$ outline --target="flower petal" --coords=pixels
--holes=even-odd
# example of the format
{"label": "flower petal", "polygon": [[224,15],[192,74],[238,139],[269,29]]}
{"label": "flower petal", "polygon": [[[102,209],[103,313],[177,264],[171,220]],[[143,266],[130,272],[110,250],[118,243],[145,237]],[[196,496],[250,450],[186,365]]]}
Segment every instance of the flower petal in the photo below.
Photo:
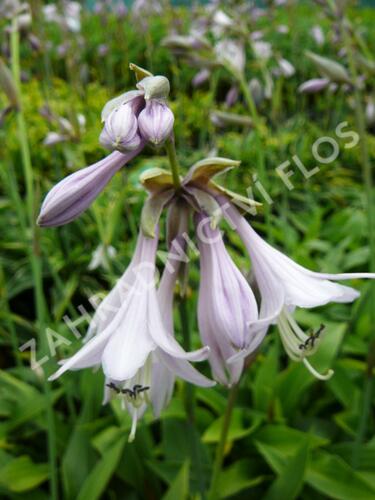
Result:
{"label": "flower petal", "polygon": [[158,349],[157,355],[164,365],[168,367],[168,369],[176,375],[185,380],[189,382],[198,386],[205,387],[211,387],[215,385],[215,382],[206,377],[193,367],[188,361],[174,358],[174,357]]}
{"label": "flower petal", "polygon": [[102,335],[94,337],[86,344],[72,357],[64,361],[63,365],[52,375],[47,379],[51,381],[56,379],[68,370],[73,369],[78,369],[96,364],[96,360],[101,357],[101,355],[112,332],[108,328]]}
{"label": "flower petal", "polygon": [[280,295],[277,301],[280,306],[282,298],[280,288],[284,289],[286,305],[296,306],[308,308],[320,306],[332,302],[351,302],[359,296],[359,292],[352,288],[331,282],[327,278],[336,280],[358,278],[375,278],[375,274],[367,273],[331,274],[315,273],[299,265],[264,241],[251,227],[232,205],[226,212],[227,219],[234,224],[252,259],[254,266],[254,272],[260,288],[265,287],[261,295],[272,294]]}
{"label": "flower petal", "polygon": [[172,371],[155,357],[152,366],[152,384],[150,390],[150,397],[152,404],[154,416],[159,417],[161,412],[169,403],[173,392],[175,377]]}
{"label": "flower petal", "polygon": [[[102,363],[104,374],[111,379],[118,381],[122,381],[132,378],[145,363],[149,354],[154,350],[156,346],[149,334],[148,328],[147,307],[147,295],[133,295],[129,300],[125,301],[116,317],[116,320],[109,325],[108,329],[112,334],[104,350],[102,358]],[[95,338],[100,338],[105,334],[103,333]]]}

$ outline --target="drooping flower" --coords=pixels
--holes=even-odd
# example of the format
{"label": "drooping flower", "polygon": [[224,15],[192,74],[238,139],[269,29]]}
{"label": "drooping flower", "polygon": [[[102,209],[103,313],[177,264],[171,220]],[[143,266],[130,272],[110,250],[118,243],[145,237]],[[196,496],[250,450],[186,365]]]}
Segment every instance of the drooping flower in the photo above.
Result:
{"label": "drooping flower", "polygon": [[[145,238],[141,232],[138,238],[137,247],[130,265],[115,287],[99,306],[90,325],[84,346],[72,357],[63,361],[62,365],[49,380],[54,380],[68,370],[72,370],[90,367],[101,364],[106,380],[105,403],[111,392],[121,395],[124,407],[131,413],[133,421],[130,440],[134,438],[136,423],[148,405],[151,401],[157,415],[169,400],[175,374],[180,376],[206,388],[214,383],[197,372],[186,360],[200,361],[208,357],[209,348],[205,347],[189,353],[185,352],[175,339],[171,330],[170,320],[172,312],[164,308],[172,302],[175,274],[164,274],[157,294],[155,284],[155,261],[158,238]],[[162,311],[167,315],[163,318]]]}
{"label": "drooping flower", "polygon": [[[359,292],[353,288],[336,283],[334,281],[361,278],[375,279],[375,274],[369,273],[354,273],[332,274],[313,272],[296,263],[264,241],[231,203],[221,197],[220,202],[225,217],[238,233],[244,244],[251,258],[255,279],[261,295],[261,301],[259,318],[253,326],[255,330],[262,329],[268,325],[277,323],[281,339],[287,353],[294,361],[302,361],[312,374],[318,378],[323,379],[329,378],[332,374],[331,370],[326,374],[320,374],[312,367],[307,358],[316,351],[323,332],[322,326],[315,332],[308,334],[301,329],[293,317],[293,312],[296,307],[313,308],[333,302],[351,302],[359,297]],[[247,354],[246,349],[242,355]]]}
{"label": "drooping flower", "polygon": [[246,59],[244,47],[241,42],[235,40],[229,39],[224,39],[217,43],[215,47],[215,51],[216,55],[218,61],[225,66],[232,68],[236,73],[242,74],[245,67]]}
{"label": "drooping flower", "polygon": [[80,15],[82,7],[79,2],[71,1],[63,2],[61,12],[59,10],[57,6],[53,4],[50,4],[43,6],[43,12],[46,22],[53,22],[57,24],[63,28],[68,30],[74,33],[79,33],[81,30],[81,24]]}
{"label": "drooping flower", "polygon": [[198,308],[198,318],[199,328],[203,343],[210,347],[209,359],[215,378],[222,383],[228,385],[238,382],[243,369],[243,357],[232,363],[226,362],[240,350],[245,350],[249,353],[255,350],[262,340],[267,328],[253,333],[250,325],[256,323],[258,316],[258,308],[255,297],[246,279],[235,265],[225,248],[220,230],[211,228],[211,219],[201,214],[196,217],[196,232],[200,254],[200,263],[201,275]]}

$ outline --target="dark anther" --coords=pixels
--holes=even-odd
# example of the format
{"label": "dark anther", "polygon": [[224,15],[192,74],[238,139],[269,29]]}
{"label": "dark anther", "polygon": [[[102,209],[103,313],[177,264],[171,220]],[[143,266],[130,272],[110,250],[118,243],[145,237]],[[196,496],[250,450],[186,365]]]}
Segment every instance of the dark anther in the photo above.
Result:
{"label": "dark anther", "polygon": [[321,334],[325,328],[325,324],[321,324],[319,328],[315,333],[312,329],[312,331],[310,331],[309,336],[304,343],[300,344],[299,347],[300,350],[304,350],[309,348],[310,344],[312,349],[313,348],[315,344],[316,340],[318,340]]}
{"label": "dark anther", "polygon": [[113,383],[112,382],[108,384],[106,384],[106,386],[115,391],[118,393],[120,393],[121,392],[119,388]]}
{"label": "dark anther", "polygon": [[133,390],[129,389],[123,389],[120,391],[124,394],[129,394],[129,396],[135,399],[137,396],[137,395],[150,389],[150,387],[148,386],[143,386],[139,384],[137,384],[133,386]]}

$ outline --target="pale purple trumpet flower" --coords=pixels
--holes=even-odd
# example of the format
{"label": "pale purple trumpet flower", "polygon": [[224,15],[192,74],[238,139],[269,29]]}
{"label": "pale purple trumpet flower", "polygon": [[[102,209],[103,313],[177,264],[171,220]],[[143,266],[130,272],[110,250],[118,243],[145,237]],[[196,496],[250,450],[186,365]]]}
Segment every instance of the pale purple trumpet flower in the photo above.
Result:
{"label": "pale purple trumpet flower", "polygon": [[88,208],[94,200],[104,188],[116,172],[138,154],[144,146],[142,142],[137,149],[126,154],[115,151],[100,161],[90,166],[80,170],[70,175],[61,181],[50,190],[45,199],[42,205],[39,217],[37,222],[39,226],[45,227],[60,226],[72,221]]}
{"label": "pale purple trumpet flower", "polygon": [[218,62],[224,66],[230,68],[237,73],[241,74],[244,72],[246,60],[245,50],[243,45],[240,41],[229,39],[224,39],[215,44],[215,51],[216,57]]}
{"label": "pale purple trumpet flower", "polygon": [[198,317],[199,329],[203,343],[210,347],[209,360],[215,379],[225,385],[231,385],[239,381],[244,365],[244,360],[242,356],[232,362],[227,362],[240,351],[250,354],[260,345],[268,327],[253,332],[251,325],[257,324],[258,316],[258,306],[250,285],[234,263],[225,248],[220,231],[211,227],[211,219],[201,214],[196,216],[196,232],[200,254],[200,262],[201,276],[198,307]]}
{"label": "pale purple trumpet flower", "polygon": [[69,1],[62,4],[62,12],[60,12],[57,6],[53,4],[43,6],[43,13],[46,21],[50,23],[53,22],[65,29],[67,29],[73,33],[79,33],[81,30],[81,24],[80,15],[82,7],[78,2],[73,1]]}
{"label": "pale purple trumpet flower", "polygon": [[[171,274],[167,265],[157,293],[155,283],[155,262],[158,238],[147,238],[140,232],[133,258],[128,268],[115,287],[99,306],[90,325],[84,346],[72,357],[61,362],[62,366],[49,380],[54,380],[67,371],[91,367],[101,364],[109,389],[122,396],[124,407],[131,413],[133,422],[129,440],[134,438],[137,421],[143,413],[148,403],[152,403],[155,413],[159,414],[161,410],[169,400],[175,375],[204,387],[211,387],[214,383],[195,370],[186,360],[199,361],[206,359],[210,348],[205,347],[189,353],[185,352],[175,339],[173,333],[172,299],[177,270]],[[108,401],[110,395],[106,389],[104,402]]]}
{"label": "pale purple trumpet flower", "polygon": [[[226,219],[238,233],[244,244],[251,258],[255,280],[261,296],[261,302],[259,319],[252,325],[255,331],[263,329],[272,324],[277,324],[281,339],[285,349],[290,358],[295,361],[301,361],[315,377],[325,380],[331,377],[334,371],[330,370],[325,374],[321,374],[314,369],[306,358],[316,352],[323,332],[323,327],[309,334],[304,332],[298,325],[293,316],[293,312],[296,307],[311,308],[325,305],[331,302],[351,302],[359,297],[359,292],[353,288],[336,283],[333,281],[363,278],[375,279],[375,273],[356,273],[332,274],[313,272],[299,265],[264,241],[253,229],[237,209],[226,200],[220,199],[220,203]],[[247,355],[249,351],[245,350],[233,357],[230,362]]]}

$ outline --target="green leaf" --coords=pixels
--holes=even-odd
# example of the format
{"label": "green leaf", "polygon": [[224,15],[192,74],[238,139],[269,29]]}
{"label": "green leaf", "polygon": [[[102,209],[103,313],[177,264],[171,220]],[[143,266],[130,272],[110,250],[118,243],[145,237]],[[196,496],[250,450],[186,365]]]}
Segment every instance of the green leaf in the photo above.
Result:
{"label": "green leaf", "polygon": [[31,461],[30,457],[26,456],[22,456],[13,460],[0,469],[0,485],[13,492],[20,493],[25,492],[34,488],[47,480],[49,472],[48,464],[36,464]]}
{"label": "green leaf", "polygon": [[72,430],[70,438],[66,446],[62,461],[62,474],[65,500],[76,499],[82,484],[92,469],[95,462],[96,454],[90,443],[92,432],[85,424],[92,422],[98,413],[101,407],[101,396],[103,384],[103,376],[99,373],[95,374],[89,371],[86,371],[80,375],[81,392],[84,396],[81,412]]}
{"label": "green leaf", "polygon": [[[245,421],[244,414],[244,410],[236,407],[233,411],[231,422],[228,435],[228,442],[240,439],[253,433],[259,426],[264,418],[262,414],[257,414],[256,412],[252,412],[252,421],[250,425]],[[224,418],[222,415],[221,417],[214,421],[206,430],[202,438],[203,443],[215,443],[219,442]]]}
{"label": "green leaf", "polygon": [[306,475],[306,480],[309,484],[312,487],[330,498],[341,500],[351,500],[356,499],[367,500],[371,500],[375,498],[375,489],[370,486],[366,481],[345,462],[339,457],[321,451],[312,459]]}
{"label": "green leaf", "polygon": [[180,470],[167,492],[163,497],[163,500],[187,500],[189,496],[189,461],[187,460],[183,465]]}
{"label": "green leaf", "polygon": [[272,400],[275,387],[275,382],[278,372],[278,349],[276,343],[270,347],[270,348],[256,372],[254,383],[252,385],[254,400],[254,408],[258,410],[266,412],[269,410],[269,406]]}
{"label": "green leaf", "polygon": [[274,500],[285,499],[292,500],[298,497],[303,485],[308,456],[308,440],[302,442],[294,456],[289,460],[281,473],[271,486],[265,496],[265,500]]}
{"label": "green leaf", "polygon": [[24,382],[11,374],[4,371],[0,371],[0,382],[2,390],[1,400],[6,403],[6,411],[8,419],[0,424],[0,436],[4,435],[8,432],[15,429],[38,416],[41,412],[45,410],[46,405],[46,401],[42,394],[31,385]]}
{"label": "green leaf", "polygon": [[262,483],[266,477],[262,476],[254,476],[254,460],[247,459],[243,459],[236,462],[226,469],[222,470],[219,479],[218,491],[221,498],[226,498],[236,494],[248,488],[254,487]]}
{"label": "green leaf", "polygon": [[88,476],[83,484],[78,496],[77,500],[96,500],[100,498],[113,474],[116,469],[124,449],[125,444],[128,436],[124,435],[115,442],[115,444],[106,451]]}

